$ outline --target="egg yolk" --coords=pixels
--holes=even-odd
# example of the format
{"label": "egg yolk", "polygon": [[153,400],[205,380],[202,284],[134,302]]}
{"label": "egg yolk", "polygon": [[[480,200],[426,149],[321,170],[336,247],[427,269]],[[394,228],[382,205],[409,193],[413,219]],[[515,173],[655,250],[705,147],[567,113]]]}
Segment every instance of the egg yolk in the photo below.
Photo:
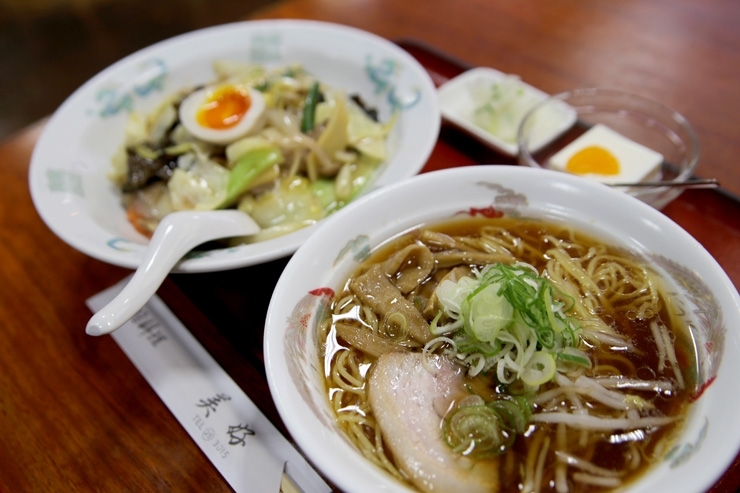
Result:
{"label": "egg yolk", "polygon": [[590,146],[582,149],[575,153],[568,161],[566,165],[566,170],[575,174],[584,174],[591,173],[603,175],[617,175],[620,171],[619,163],[615,156],[608,150],[598,146]]}
{"label": "egg yolk", "polygon": [[249,109],[251,104],[251,99],[247,91],[235,86],[224,86],[214,90],[208,96],[197,112],[196,120],[202,127],[218,130],[228,129],[236,125],[242,119]]}

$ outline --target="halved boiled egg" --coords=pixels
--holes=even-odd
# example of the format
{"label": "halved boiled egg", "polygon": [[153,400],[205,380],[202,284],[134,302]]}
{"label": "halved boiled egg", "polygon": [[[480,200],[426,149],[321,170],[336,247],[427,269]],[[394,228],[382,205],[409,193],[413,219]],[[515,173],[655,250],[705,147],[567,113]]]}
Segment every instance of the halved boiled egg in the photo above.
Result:
{"label": "halved boiled egg", "polygon": [[635,183],[651,179],[657,179],[660,172],[660,166],[663,161],[663,156],[659,153],[628,138],[602,124],[597,124],[551,157],[549,163],[551,168],[579,175],[609,184],[618,183]]}
{"label": "halved boiled egg", "polygon": [[189,133],[197,138],[214,144],[227,145],[251,133],[258,128],[266,107],[263,95],[259,91],[244,85],[227,83],[208,86],[192,93],[183,100],[179,108],[179,117],[182,124]]}

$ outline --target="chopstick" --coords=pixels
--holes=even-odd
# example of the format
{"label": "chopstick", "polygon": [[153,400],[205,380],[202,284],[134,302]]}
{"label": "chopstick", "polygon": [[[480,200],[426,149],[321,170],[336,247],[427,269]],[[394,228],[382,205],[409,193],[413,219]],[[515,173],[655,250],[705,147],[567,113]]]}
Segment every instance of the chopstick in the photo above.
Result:
{"label": "chopstick", "polygon": [[301,491],[289,477],[286,473],[283,473],[280,486],[280,493],[301,493]]}

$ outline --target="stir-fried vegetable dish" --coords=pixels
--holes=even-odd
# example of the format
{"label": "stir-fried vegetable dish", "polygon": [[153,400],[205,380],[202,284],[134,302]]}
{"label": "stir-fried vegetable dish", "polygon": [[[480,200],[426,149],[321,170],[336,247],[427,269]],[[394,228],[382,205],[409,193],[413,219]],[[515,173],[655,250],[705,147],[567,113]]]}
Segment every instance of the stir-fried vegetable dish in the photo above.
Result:
{"label": "stir-fried vegetable dish", "polygon": [[139,232],[149,236],[163,217],[171,211],[237,208],[253,217],[263,231],[245,241],[260,241],[285,234],[315,223],[352,200],[371,178],[377,168],[389,155],[387,140],[396,118],[380,123],[376,110],[367,107],[360,97],[327,85],[297,65],[274,69],[233,61],[218,61],[213,64],[217,79],[204,87],[186,89],[169,96],[150,114],[132,113],[127,124],[124,142],[113,158],[111,178],[122,191],[128,219]]}

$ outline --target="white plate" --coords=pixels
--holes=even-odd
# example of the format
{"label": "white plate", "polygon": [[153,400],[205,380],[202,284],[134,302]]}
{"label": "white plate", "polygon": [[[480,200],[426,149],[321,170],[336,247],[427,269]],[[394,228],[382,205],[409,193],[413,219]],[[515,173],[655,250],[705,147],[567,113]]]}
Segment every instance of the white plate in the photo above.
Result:
{"label": "white plate", "polygon": [[[177,90],[214,79],[211,62],[221,57],[273,66],[299,63],[327,84],[360,94],[370,106],[378,108],[381,120],[388,121],[395,107],[403,110],[389,139],[391,159],[380,168],[374,181],[365,191],[410,177],[422,169],[436,142],[440,124],[440,113],[434,85],[427,73],[415,59],[390,41],[357,29],[329,23],[294,20],[267,20],[229,24],[188,33],[151,46],[123,59],[92,78],[67,99],[51,118],[38,142],[31,160],[29,182],[34,203],[43,220],[62,239],[75,248],[97,259],[128,268],[137,268],[149,241],[133,229],[126,219],[119,193],[106,177],[112,155],[121,144],[128,115],[132,110],[150,112],[163,98]],[[210,251],[201,255],[188,257],[177,265],[175,272],[206,272],[247,266],[289,255],[313,232],[315,225],[291,234],[260,243]]]}
{"label": "white plate", "polygon": [[536,217],[565,224],[633,252],[659,272],[675,288],[676,304],[685,310],[701,361],[696,373],[700,388],[681,438],[629,492],[676,491],[698,493],[708,490],[733,461],[740,447],[740,422],[736,415],[740,402],[736,379],[740,372],[740,298],[733,284],[710,254],[690,235],[664,215],[639,200],[604,185],[559,172],[515,166],[470,166],[426,173],[373,192],[328,219],[288,262],[274,291],[266,319],[264,352],[269,384],[280,415],[294,439],[312,462],[342,490],[356,492],[405,492],[409,491],[371,463],[343,437],[326,398],[318,328],[334,295],[369,252],[384,241],[423,223],[468,214],[500,211],[515,217]]}
{"label": "white plate", "polygon": [[[518,145],[516,139],[516,131],[524,115],[512,123],[513,139],[506,140],[485,130],[473,122],[472,115],[481,103],[473,95],[480,90],[486,90],[492,85],[500,82],[511,76],[492,68],[484,67],[479,67],[467,71],[441,85],[437,90],[443,118],[502,154],[515,157],[518,153]],[[573,125],[576,119],[575,111],[563,104],[551,115],[552,123],[544,134],[532,138],[534,142],[530,147],[536,151]],[[518,84],[527,97],[532,97],[530,108],[545,100],[549,95],[520,80]]]}

